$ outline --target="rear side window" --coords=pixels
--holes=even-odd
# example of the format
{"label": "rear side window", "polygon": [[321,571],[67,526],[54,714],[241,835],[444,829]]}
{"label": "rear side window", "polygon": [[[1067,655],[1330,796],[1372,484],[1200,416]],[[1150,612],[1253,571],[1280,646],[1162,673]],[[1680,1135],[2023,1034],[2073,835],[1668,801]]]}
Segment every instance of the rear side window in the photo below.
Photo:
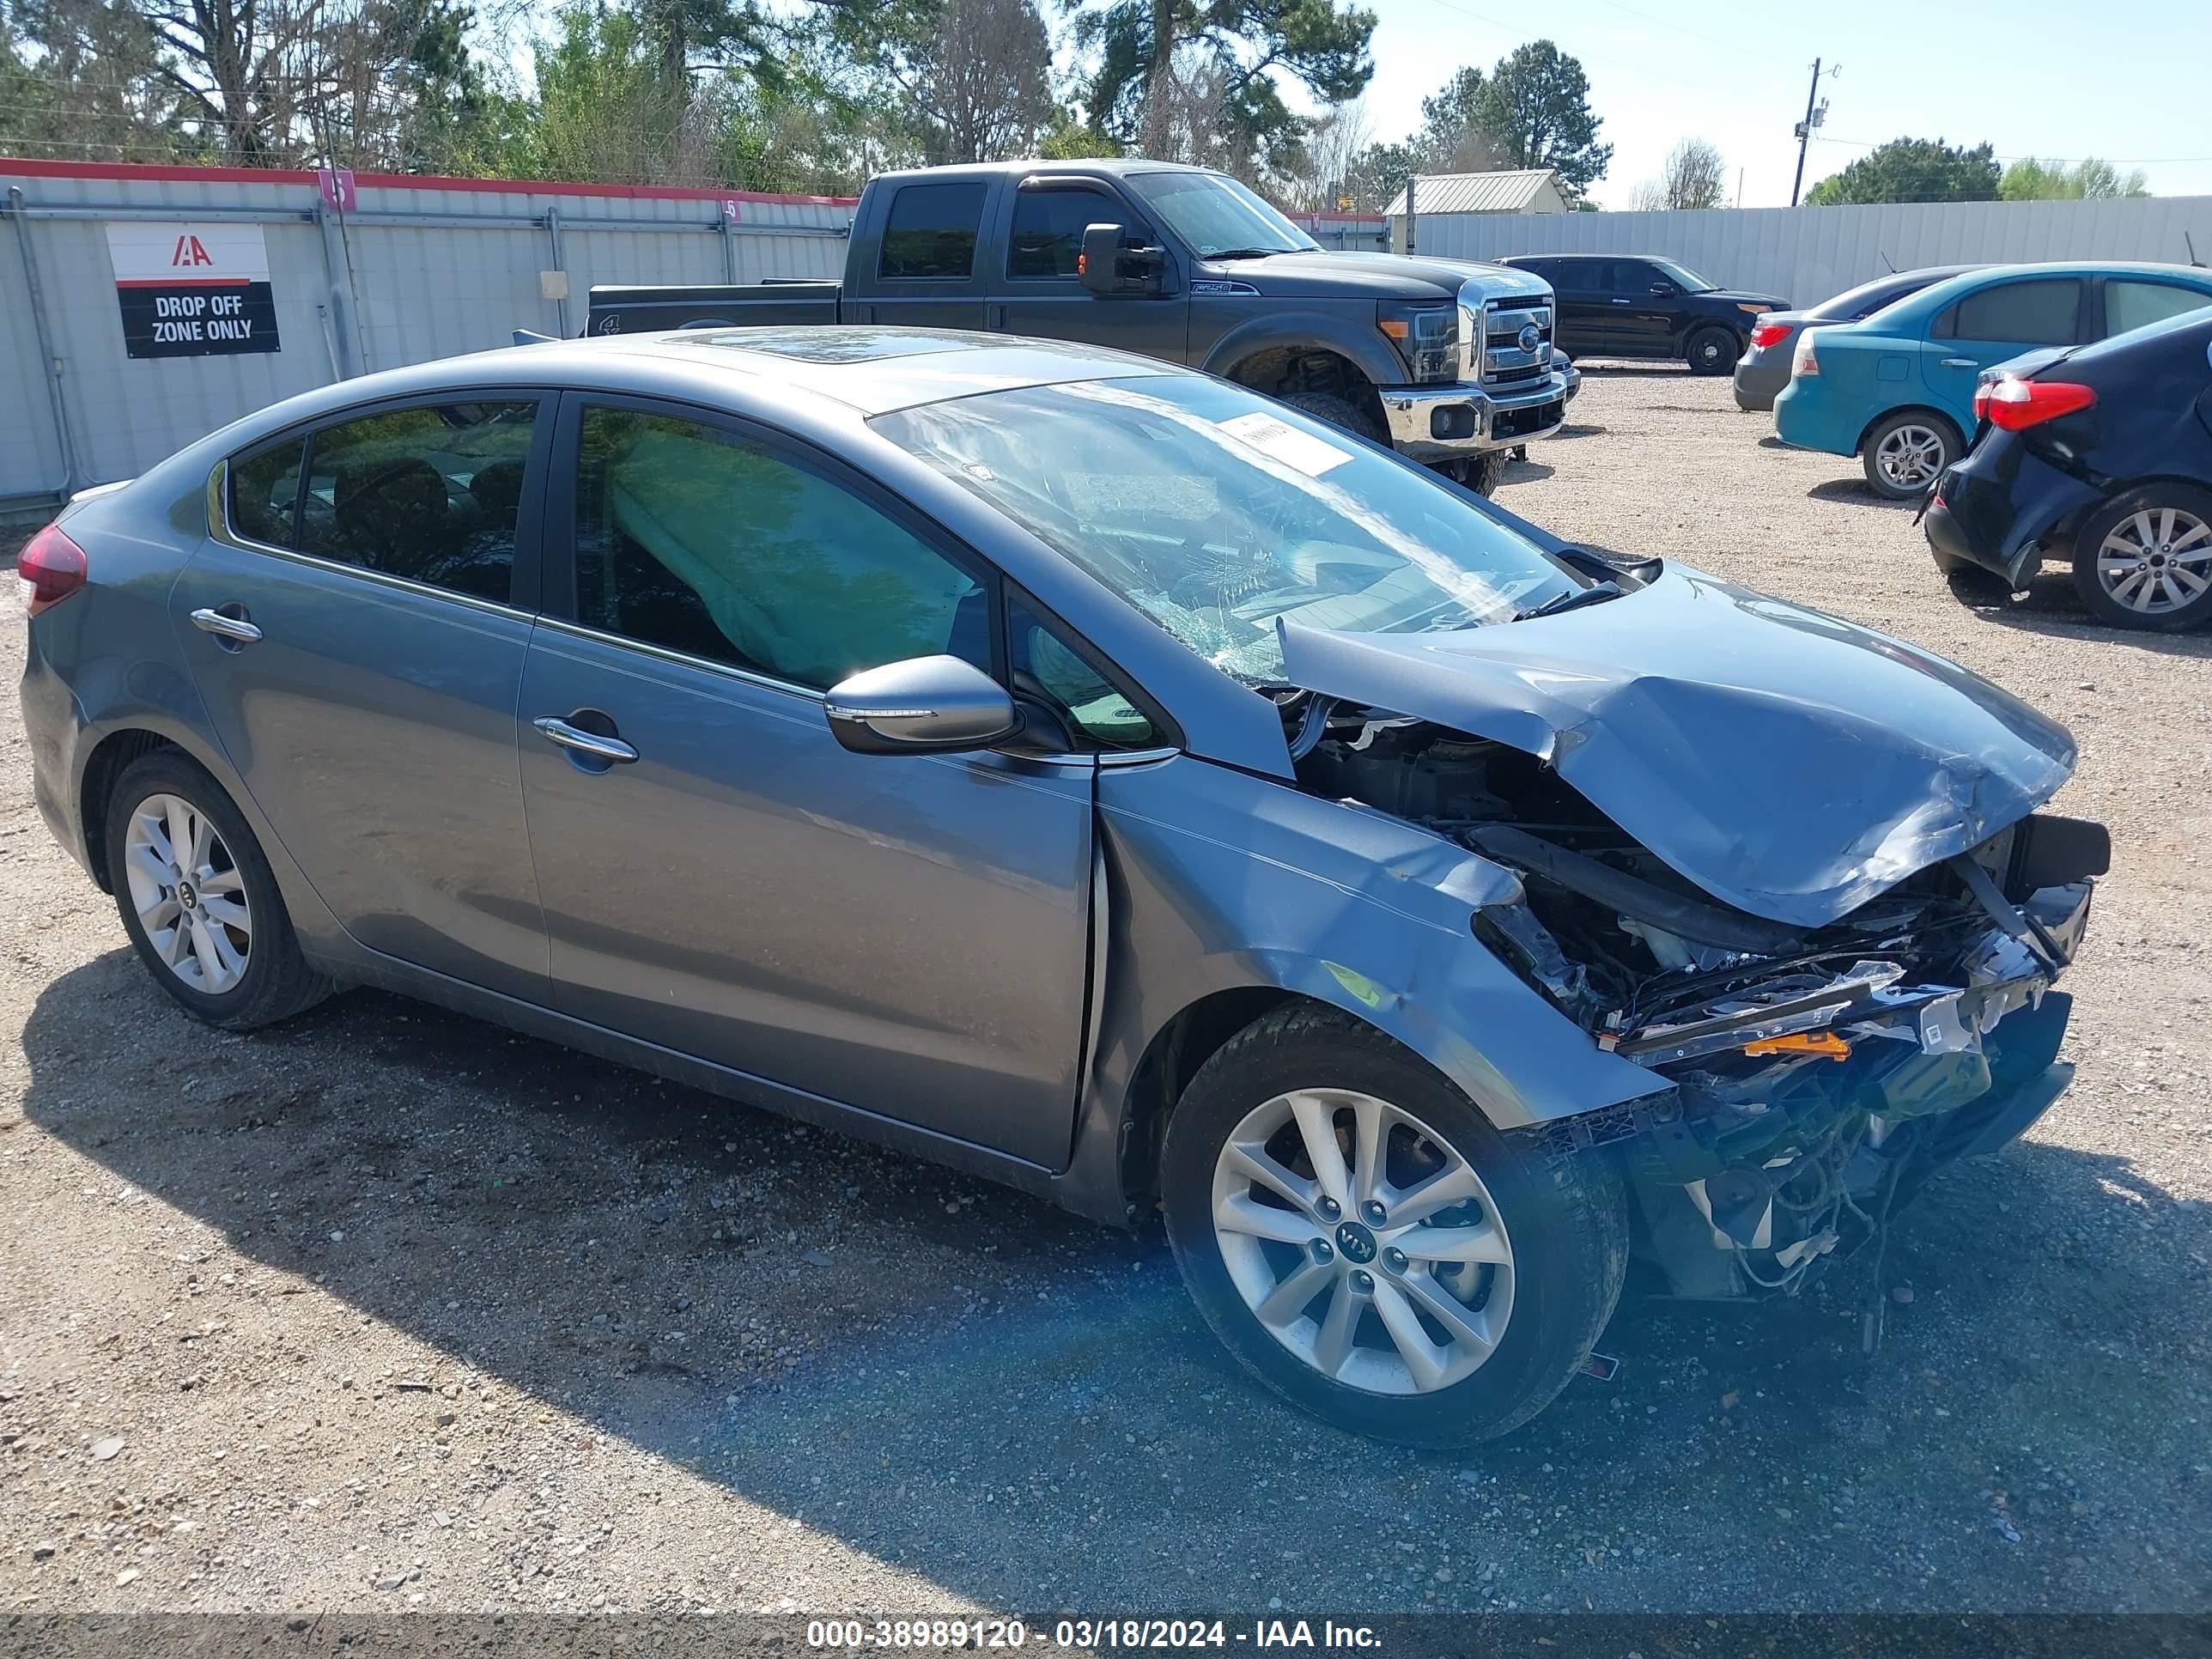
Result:
{"label": "rear side window", "polygon": [[234,532],[258,543],[294,549],[301,472],[305,450],[305,438],[295,437],[277,446],[234,461],[229,468],[230,521]]}
{"label": "rear side window", "polygon": [[538,404],[524,401],[455,404],[391,410],[320,428],[311,434],[297,547],[304,553],[501,603],[508,599],[517,528]]}
{"label": "rear side window", "polygon": [[2170,284],[2114,280],[2106,284],[2106,334],[2115,335],[2212,304],[2212,295]]}
{"label": "rear side window", "polygon": [[857,672],[916,656],[951,653],[991,672],[988,594],[967,571],[847,489],[769,447],[682,417],[593,406],[584,412],[577,471],[576,579],[578,620],[587,627],[821,690]]}
{"label": "rear side window", "polygon": [[925,279],[960,279],[970,276],[987,189],[982,182],[903,185],[895,193],[887,216],[879,262],[879,275],[884,278]]}
{"label": "rear side window", "polygon": [[1092,223],[1126,224],[1128,216],[1120,204],[1101,191],[1091,190],[1033,190],[1017,191],[1006,273],[1012,279],[1075,279],[1084,231]]}
{"label": "rear side window", "polygon": [[2046,279],[2001,284],[1962,297],[1937,321],[1936,337],[2033,345],[2064,345],[2076,343],[2082,284],[2076,279]]}

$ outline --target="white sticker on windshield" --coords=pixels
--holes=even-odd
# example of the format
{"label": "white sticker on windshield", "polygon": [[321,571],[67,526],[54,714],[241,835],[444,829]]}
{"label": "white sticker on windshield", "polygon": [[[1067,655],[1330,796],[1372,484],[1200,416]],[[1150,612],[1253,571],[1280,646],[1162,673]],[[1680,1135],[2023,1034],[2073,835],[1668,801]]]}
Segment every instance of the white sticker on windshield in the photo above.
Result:
{"label": "white sticker on windshield", "polygon": [[1352,453],[1299,430],[1269,414],[1256,412],[1219,422],[1219,429],[1246,444],[1310,477],[1317,477],[1353,459]]}

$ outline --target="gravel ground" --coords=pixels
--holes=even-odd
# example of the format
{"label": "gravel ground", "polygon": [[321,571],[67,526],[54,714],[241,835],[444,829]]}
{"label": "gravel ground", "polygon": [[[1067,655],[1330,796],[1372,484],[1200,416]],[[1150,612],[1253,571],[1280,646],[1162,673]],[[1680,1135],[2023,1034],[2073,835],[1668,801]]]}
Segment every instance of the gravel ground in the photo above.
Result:
{"label": "gravel ground", "polygon": [[[2057,805],[2112,826],[2117,860],[2075,975],[2076,1086],[2026,1143],[1938,1178],[1891,1242],[1889,1340],[1870,1361],[1856,1340],[1872,1265],[1854,1261],[1799,1303],[1765,1307],[1624,1306],[1603,1346],[1625,1362],[1613,1384],[1579,1381],[1529,1429],[1459,1461],[1353,1442],[1277,1407],[1240,1378],[1188,1309],[1161,1241],[1097,1230],[1030,1200],[395,999],[358,992],[251,1038],[206,1031],[176,1012],[129,954],[111,906],[52,843],[29,801],[25,748],[11,708],[0,735],[0,1605],[54,1609],[933,1610],[1266,1613],[1440,1608],[2203,1610],[2212,1604],[2212,1479],[2206,1357],[2212,1302],[2212,1039],[2195,1016],[2212,1003],[2212,805],[2203,690],[2209,640],[2123,635],[2090,625],[2057,577],[2018,606],[1969,611],[1943,589],[1905,513],[1869,496],[1850,463],[1780,451],[1717,380],[1625,369],[1593,374],[1568,430],[1512,472],[1502,499],[1516,511],[1597,543],[1680,558],[1887,629],[1966,662],[2072,726],[2083,763]],[[13,688],[21,633],[3,628],[0,672]]]}

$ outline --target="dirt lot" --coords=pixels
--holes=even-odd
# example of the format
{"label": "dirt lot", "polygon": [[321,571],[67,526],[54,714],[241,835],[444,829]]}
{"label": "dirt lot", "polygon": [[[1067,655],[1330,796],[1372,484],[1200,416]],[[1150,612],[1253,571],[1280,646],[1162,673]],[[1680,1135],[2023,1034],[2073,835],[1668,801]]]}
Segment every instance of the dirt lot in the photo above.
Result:
{"label": "dirt lot", "polygon": [[[1906,513],[1867,495],[1851,464],[1779,451],[1717,380],[1627,370],[1593,375],[1570,428],[1510,479],[1512,509],[1599,544],[1677,557],[1892,631],[1970,664],[2072,726],[2084,757],[2059,806],[2110,823],[2118,852],[2073,989],[2078,1085],[2026,1144],[1942,1177],[1896,1232],[1883,1282],[1911,1291],[1872,1361],[1857,1352],[1871,1263],[1853,1262],[1801,1304],[1755,1308],[1625,1306],[1603,1346],[1626,1362],[1616,1382],[1579,1382],[1530,1429],[1456,1462],[1353,1442],[1280,1409],[1243,1382],[1188,1310],[1160,1240],[1104,1232],[1026,1200],[391,998],[356,993],[252,1038],[208,1032],[175,1011],[128,953],[111,906],[52,845],[32,807],[13,707],[0,726],[0,1605],[61,1608],[693,1609],[1320,1612],[1493,1607],[1617,1609],[2205,1609],[2212,1581],[2212,753],[2204,696],[2212,639],[2124,635],[2087,625],[2062,578],[2003,611],[1962,609],[1939,582]],[[0,627],[10,703],[21,635]]]}

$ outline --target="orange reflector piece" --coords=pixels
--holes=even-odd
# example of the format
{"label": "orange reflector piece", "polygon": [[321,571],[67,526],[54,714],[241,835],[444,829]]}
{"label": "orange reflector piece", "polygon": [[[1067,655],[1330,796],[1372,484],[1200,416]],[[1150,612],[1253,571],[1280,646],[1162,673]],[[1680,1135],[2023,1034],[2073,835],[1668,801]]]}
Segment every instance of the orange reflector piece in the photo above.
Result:
{"label": "orange reflector piece", "polygon": [[1408,338],[1409,325],[1403,318],[1384,318],[1379,323],[1380,330],[1388,337],[1401,342]]}
{"label": "orange reflector piece", "polygon": [[1791,1035],[1753,1042],[1744,1046],[1742,1052],[1748,1056],[1799,1054],[1820,1055],[1838,1061],[1845,1060],[1851,1052],[1850,1046],[1845,1040],[1831,1033]]}

